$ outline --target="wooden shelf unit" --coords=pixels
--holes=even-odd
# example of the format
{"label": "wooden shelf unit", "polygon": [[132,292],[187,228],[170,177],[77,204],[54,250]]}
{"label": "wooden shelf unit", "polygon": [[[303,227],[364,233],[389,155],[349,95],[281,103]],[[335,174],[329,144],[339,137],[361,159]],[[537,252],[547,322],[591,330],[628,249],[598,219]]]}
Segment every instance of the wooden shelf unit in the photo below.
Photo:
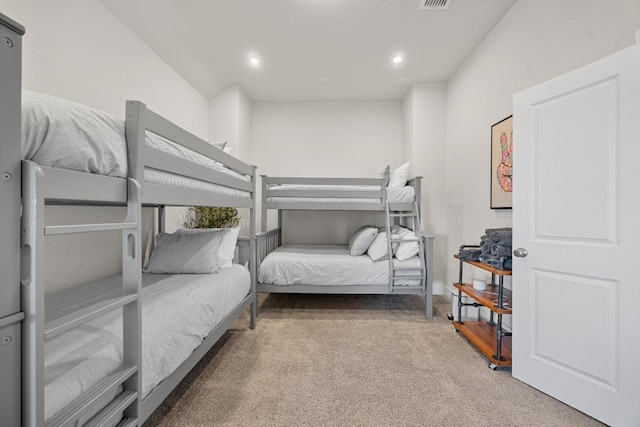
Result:
{"label": "wooden shelf unit", "polygon": [[486,322],[478,321],[466,321],[461,324],[455,321],[453,323],[457,331],[460,333],[484,355],[493,365],[501,367],[508,367],[512,366],[511,346],[511,336],[506,336],[501,339],[501,356],[505,360],[499,360],[494,357],[497,353],[496,338],[496,330],[495,326],[490,325]]}
{"label": "wooden shelf unit", "polygon": [[487,285],[486,291],[481,291],[474,288],[469,284],[453,283],[454,287],[460,290],[465,294],[483,306],[498,314],[503,314],[512,315],[512,309],[506,307],[511,307],[511,300],[510,296],[505,296],[503,291],[503,308],[498,307],[497,302],[499,291],[499,286]]}
{"label": "wooden shelf unit", "polygon": [[[502,315],[512,315],[511,295],[509,291],[504,289],[504,276],[512,276],[512,271],[497,268],[475,261],[461,260],[457,255],[453,256],[460,261],[459,282],[453,284],[458,291],[458,320],[452,320],[455,330],[459,332],[491,362],[489,367],[493,369],[500,367],[508,367],[512,366],[511,345],[511,334],[504,331],[502,325]],[[491,273],[491,283],[485,291],[477,290],[471,285],[462,283],[463,267],[467,264]],[[475,304],[488,308],[491,312],[490,322],[478,321],[462,321],[462,306]],[[471,298],[475,303],[462,303],[463,294]],[[497,321],[494,321],[494,312],[497,316]]]}

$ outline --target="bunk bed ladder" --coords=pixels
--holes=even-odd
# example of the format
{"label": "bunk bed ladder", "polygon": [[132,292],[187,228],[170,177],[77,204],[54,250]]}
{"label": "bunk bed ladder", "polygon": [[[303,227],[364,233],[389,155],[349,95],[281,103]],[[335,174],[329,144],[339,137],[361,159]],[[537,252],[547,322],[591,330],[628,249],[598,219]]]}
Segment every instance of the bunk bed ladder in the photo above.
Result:
{"label": "bunk bed ladder", "polygon": [[[138,302],[141,289],[141,269],[140,265],[141,247],[140,236],[141,225],[140,185],[134,180],[128,179],[127,215],[124,221],[118,223],[59,226],[45,226],[44,219],[45,187],[44,182],[46,178],[41,168],[27,160],[23,164],[23,210],[22,271],[21,275],[23,308],[25,312],[23,339],[23,426],[58,426],[75,425],[82,416],[86,419],[97,401],[113,400],[89,420],[87,425],[115,424],[121,417],[129,425],[137,425],[141,381],[138,368],[141,358],[141,312]],[[53,321],[44,322],[45,302],[44,252],[45,236],[102,231],[107,230],[122,230],[122,292],[93,304],[88,303],[82,308],[70,314],[62,315],[52,312]],[[122,309],[123,323],[123,363],[116,371],[83,393],[80,397],[45,421],[44,370],[44,353],[45,341],[109,312]]]}
{"label": "bunk bed ladder", "polygon": [[[389,289],[391,293],[396,289],[419,289],[425,293],[427,284],[426,273],[425,248],[424,241],[421,231],[420,214],[418,202],[414,200],[412,205],[412,209],[408,211],[392,211],[388,200],[385,208],[386,222],[388,253],[392,255],[394,246],[403,242],[417,242],[419,247],[419,251],[420,267],[407,267],[395,266],[393,260],[393,256],[389,256]],[[391,230],[393,225],[399,224],[402,218],[410,219],[412,223],[409,225],[416,234],[416,239],[391,239]],[[396,281],[405,281],[408,280],[416,280],[420,283],[416,285],[396,285]]]}

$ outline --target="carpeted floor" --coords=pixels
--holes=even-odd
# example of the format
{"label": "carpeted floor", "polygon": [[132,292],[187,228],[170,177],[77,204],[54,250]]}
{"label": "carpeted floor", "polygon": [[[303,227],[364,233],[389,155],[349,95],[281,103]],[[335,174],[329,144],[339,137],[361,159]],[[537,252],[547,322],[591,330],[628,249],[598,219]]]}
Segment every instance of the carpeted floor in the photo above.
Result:
{"label": "carpeted floor", "polygon": [[248,315],[241,317],[143,426],[492,426],[603,426],[599,422],[512,378],[509,370],[491,371],[488,362],[461,336],[454,331],[446,316],[451,306],[447,297],[437,295],[433,320],[423,319],[424,301],[418,296],[395,296],[281,295],[262,295],[257,330],[248,329]]}

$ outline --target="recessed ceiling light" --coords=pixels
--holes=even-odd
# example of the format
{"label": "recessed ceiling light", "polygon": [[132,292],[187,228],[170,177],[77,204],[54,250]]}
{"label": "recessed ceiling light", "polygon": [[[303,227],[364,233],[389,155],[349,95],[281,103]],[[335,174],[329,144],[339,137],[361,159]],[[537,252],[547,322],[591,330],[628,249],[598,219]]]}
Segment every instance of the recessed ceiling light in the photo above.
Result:
{"label": "recessed ceiling light", "polygon": [[394,62],[392,63],[398,64],[402,62],[403,62],[404,58],[403,57],[398,55],[399,56],[395,56],[392,61]]}
{"label": "recessed ceiling light", "polygon": [[260,64],[260,62],[258,58],[254,56],[253,56],[249,58],[249,62],[253,65],[256,66]]}
{"label": "recessed ceiling light", "polygon": [[319,81],[320,83],[324,83],[328,82],[328,78],[326,77],[319,77]]}

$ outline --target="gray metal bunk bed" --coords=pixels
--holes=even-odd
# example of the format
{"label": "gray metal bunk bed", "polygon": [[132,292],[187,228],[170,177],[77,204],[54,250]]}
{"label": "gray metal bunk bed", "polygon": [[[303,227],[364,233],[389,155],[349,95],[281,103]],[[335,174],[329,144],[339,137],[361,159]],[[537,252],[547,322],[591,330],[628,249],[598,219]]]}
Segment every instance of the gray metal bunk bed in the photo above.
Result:
{"label": "gray metal bunk bed", "polygon": [[[41,426],[46,425],[141,425],[237,318],[249,308],[251,313],[250,327],[254,329],[257,309],[255,243],[255,168],[228,155],[149,110],[139,101],[126,101],[126,118],[122,124],[127,176],[116,177],[45,166],[23,159],[20,140],[21,114],[21,38],[24,28],[0,14],[0,28],[4,42],[0,57],[3,78],[0,84],[1,167],[0,198],[0,224],[10,238],[3,239],[1,248],[0,325],[4,338],[0,347],[3,425]],[[238,263],[249,262],[249,268],[237,265],[221,274],[143,275],[141,271],[141,207],[188,206],[246,207],[250,214],[250,237],[238,240]],[[143,336],[153,325],[152,319],[161,319],[164,314],[146,306],[147,299],[157,307],[162,304],[157,283],[171,290],[183,287],[192,276],[217,279],[216,286],[223,289],[236,288],[233,302],[210,319],[206,330],[188,354],[175,357],[176,363],[171,372],[153,373],[155,382],[145,385],[144,375],[153,371],[146,366]],[[48,236],[97,232],[122,231],[122,275],[117,278],[95,282],[45,297],[44,249]],[[64,359],[56,366],[57,372],[45,372],[45,357],[65,349],[77,334],[90,331],[81,339],[94,342],[107,318],[115,327],[103,333],[110,339],[120,333],[119,354],[109,356],[119,364],[80,390],[67,402],[59,397],[68,385],[82,382],[74,377],[55,393],[45,394],[45,388],[63,376]],[[108,223],[51,225],[44,222],[47,205],[74,204],[96,206],[127,206],[124,220]],[[150,134],[189,154],[182,159],[148,144]],[[90,359],[81,374],[97,375],[90,368],[96,360]],[[59,408],[45,416],[45,407],[55,401]],[[78,342],[79,352],[88,342]],[[227,277],[234,280],[229,284],[221,283]],[[176,277],[180,287],[170,280]]]}
{"label": "gray metal bunk bed", "polygon": [[[282,246],[282,210],[293,210],[379,211],[385,214],[386,230],[391,230],[393,225],[406,224],[415,232],[415,241],[419,244],[418,265],[399,265],[393,256],[387,257],[387,284],[373,284],[367,283],[330,285],[299,283],[263,283],[259,276],[257,287],[258,292],[281,293],[352,294],[413,294],[423,296],[425,301],[425,318],[432,318],[433,310],[432,290],[433,264],[433,237],[422,236],[420,228],[420,211],[421,177],[416,177],[407,181],[406,187],[387,188],[385,178],[326,178],[274,177],[262,175],[262,232],[257,235],[257,251],[258,271],[267,256]],[[267,210],[278,210],[278,228],[267,231]],[[400,241],[387,238],[387,253],[393,253],[392,247]],[[332,248],[327,248],[323,254],[334,256],[337,252]],[[322,265],[309,267],[307,271],[323,269]],[[379,262],[369,265],[360,266],[365,270],[373,266],[379,266]],[[275,268],[281,271],[288,267],[285,265]],[[311,249],[303,247],[303,251]]]}

